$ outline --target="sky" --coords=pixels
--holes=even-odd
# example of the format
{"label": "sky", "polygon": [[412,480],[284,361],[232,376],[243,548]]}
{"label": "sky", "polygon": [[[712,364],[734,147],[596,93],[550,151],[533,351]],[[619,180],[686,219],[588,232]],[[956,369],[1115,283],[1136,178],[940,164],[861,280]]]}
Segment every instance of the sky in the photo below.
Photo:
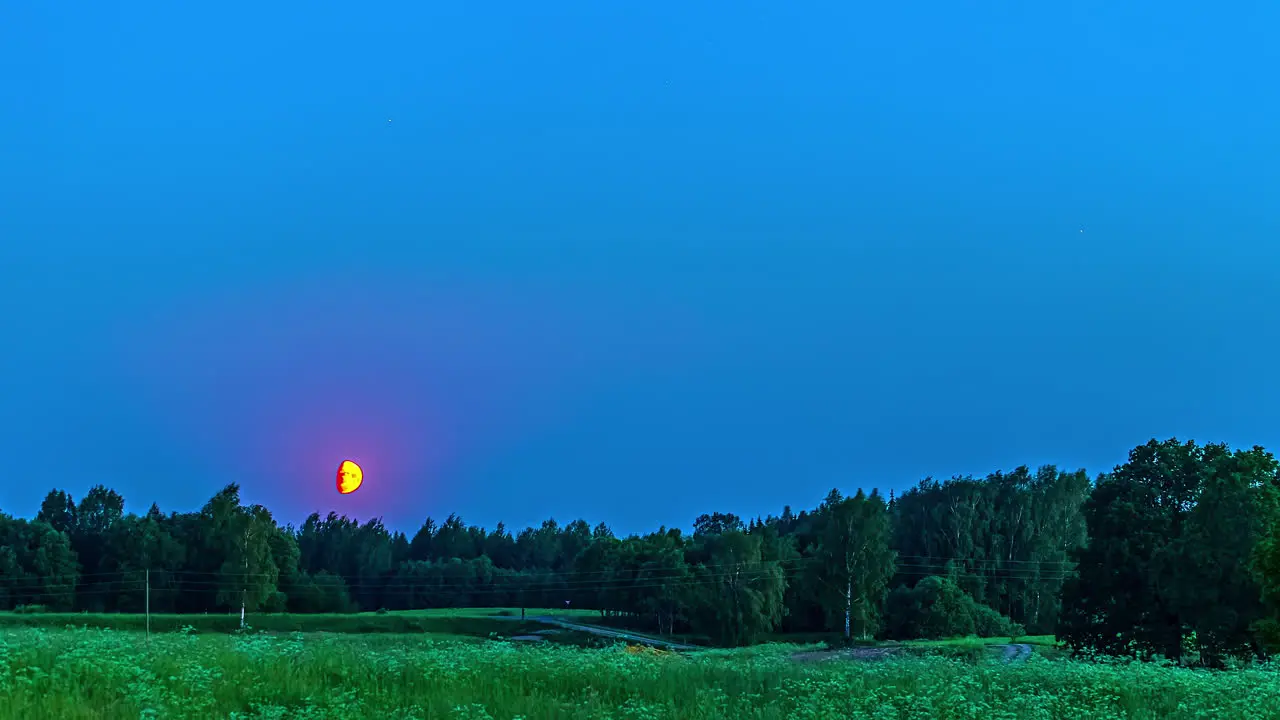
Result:
{"label": "sky", "polygon": [[[604,521],[621,534],[684,526],[712,510],[752,517],[816,506],[830,488],[904,490],[922,479],[1051,464],[1102,473],[1151,437],[1277,446],[1280,234],[1276,3],[1060,3],[642,2],[77,2],[0,4],[0,66],[8,67],[0,114],[0,450],[11,475],[0,487],[0,511],[30,517],[53,487],[80,496],[100,482],[123,494],[127,510],[194,511],[229,481],[286,523],[330,510],[411,532],[428,516],[519,528],[546,519]],[[365,486],[339,497],[333,476],[345,457],[364,465]]]}

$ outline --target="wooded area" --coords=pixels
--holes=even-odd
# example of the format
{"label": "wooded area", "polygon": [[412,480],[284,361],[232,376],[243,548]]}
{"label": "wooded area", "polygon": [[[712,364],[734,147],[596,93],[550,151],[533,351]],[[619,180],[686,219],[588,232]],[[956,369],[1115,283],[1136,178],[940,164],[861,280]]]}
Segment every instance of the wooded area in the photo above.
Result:
{"label": "wooded area", "polygon": [[428,518],[412,537],[386,529],[380,521],[312,515],[298,528],[279,525],[265,506],[243,506],[237,485],[228,485],[198,512],[165,514],[154,504],[145,515],[125,514],[120,494],[98,485],[78,502],[61,489],[50,492],[34,520],[0,514],[0,609],[141,612],[149,573],[151,611],[184,613],[230,611],[302,613],[496,606],[585,608],[660,632],[703,635],[724,646],[750,644],[770,633],[829,633],[854,638],[900,638],[1054,633],[1077,650],[1221,665],[1229,657],[1264,657],[1280,648],[1280,466],[1260,447],[1245,451],[1172,439],[1136,447],[1125,464],[1095,478],[1049,466],[939,482],[928,478],[900,496],[832,491],[817,508],[748,521],[719,511],[697,517],[692,535],[663,527],[647,535],[618,538],[604,525],[550,520],[514,534],[500,524],[490,532],[451,515],[440,524]]}

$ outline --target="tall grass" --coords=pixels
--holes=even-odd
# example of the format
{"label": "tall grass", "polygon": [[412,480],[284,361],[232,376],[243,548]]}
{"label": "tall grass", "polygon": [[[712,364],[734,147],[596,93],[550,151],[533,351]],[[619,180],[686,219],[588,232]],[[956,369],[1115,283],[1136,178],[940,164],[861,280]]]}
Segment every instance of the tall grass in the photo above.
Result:
{"label": "tall grass", "polygon": [[[245,622],[255,630],[286,632],[392,633],[437,633],[485,635],[493,631],[507,631],[521,616],[520,608],[447,608],[404,612],[331,614],[250,614]],[[144,630],[147,626],[146,615],[131,613],[0,613],[0,627],[63,628],[68,626],[123,630]],[[173,632],[189,626],[203,632],[237,632],[240,628],[240,614],[217,613],[213,614],[151,614],[150,625],[153,632]],[[530,609],[525,612],[528,618],[544,615],[577,615],[563,610]]]}
{"label": "tall grass", "polygon": [[492,642],[460,642],[421,635],[245,635],[169,633],[153,636],[149,648],[142,634],[100,629],[22,629],[0,630],[0,718],[139,719],[144,718],[320,718],[406,720],[413,718],[485,719],[606,718],[621,720],[691,719],[998,718],[1037,720],[1056,718],[1280,718],[1280,672],[1263,668],[1219,673],[1140,664],[1096,664],[1035,659],[1020,665],[909,657],[883,662],[795,663],[789,656],[798,647],[777,645],[733,651],[704,651],[691,656]]}

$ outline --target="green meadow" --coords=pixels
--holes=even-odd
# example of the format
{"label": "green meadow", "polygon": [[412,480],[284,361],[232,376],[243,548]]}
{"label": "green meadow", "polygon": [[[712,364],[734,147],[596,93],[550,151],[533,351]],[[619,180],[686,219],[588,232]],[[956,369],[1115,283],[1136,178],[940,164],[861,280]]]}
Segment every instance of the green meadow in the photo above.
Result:
{"label": "green meadow", "polygon": [[[686,654],[661,653],[618,645],[591,649],[551,643],[520,643],[451,634],[257,632],[227,633],[192,630],[145,633],[97,627],[19,627],[8,614],[0,631],[0,718],[124,719],[157,718],[511,719],[574,718],[648,720],[671,719],[1004,718],[1023,720],[1097,718],[1280,718],[1280,671],[1263,667],[1220,672],[1153,664],[1048,660],[1038,656],[1017,664],[1002,664],[996,655],[901,654],[885,660],[798,662],[793,656],[814,646],[774,644],[736,650],[703,650]],[[495,620],[464,612],[420,614],[439,621]],[[986,641],[964,640],[951,643],[975,645]]]}
{"label": "green meadow", "polygon": [[[250,614],[245,621],[251,631],[274,632],[326,632],[350,634],[375,633],[424,633],[440,635],[485,637],[492,632],[505,634],[544,627],[531,621],[521,622],[520,608],[460,608],[380,613]],[[145,615],[133,613],[40,613],[0,613],[0,628],[79,628],[145,631],[148,622]],[[240,631],[240,615],[218,613],[214,614],[151,614],[149,627],[153,633],[177,632],[187,628],[202,633],[230,633]],[[526,618],[552,614],[571,620],[588,620],[599,615],[595,612],[542,609],[526,609]]]}

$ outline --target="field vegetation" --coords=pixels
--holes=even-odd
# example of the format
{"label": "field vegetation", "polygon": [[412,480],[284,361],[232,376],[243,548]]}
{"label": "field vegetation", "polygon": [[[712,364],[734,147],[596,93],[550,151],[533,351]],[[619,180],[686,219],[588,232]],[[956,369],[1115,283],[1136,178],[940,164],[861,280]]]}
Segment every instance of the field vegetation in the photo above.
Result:
{"label": "field vegetation", "polygon": [[[531,620],[522,621],[520,608],[451,608],[427,610],[373,613],[255,614],[245,618],[249,630],[268,632],[392,633],[404,634],[419,633],[485,637],[494,633],[505,635],[545,627]],[[148,625],[146,615],[133,613],[110,613],[0,612],[0,628],[85,628],[145,631]],[[158,633],[179,631],[185,628],[204,633],[214,632],[223,633],[240,632],[241,624],[239,614],[218,613],[214,614],[151,614],[150,629]],[[525,612],[528,618],[553,614],[570,619],[592,618],[590,612],[567,613],[561,609],[530,609]]]}
{"label": "field vegetation", "polygon": [[1280,672],[1259,667],[1226,673],[1128,661],[1097,662],[1032,660],[1007,665],[993,658],[900,655],[883,661],[796,662],[792,656],[804,647],[776,644],[684,654],[629,650],[622,645],[599,649],[490,641],[468,642],[425,635],[204,634],[189,632],[154,634],[149,644],[141,633],[94,629],[0,629],[0,717],[102,720],[149,718],[466,719],[559,718],[787,720],[869,718],[1040,720],[1050,718],[1280,718]]}

